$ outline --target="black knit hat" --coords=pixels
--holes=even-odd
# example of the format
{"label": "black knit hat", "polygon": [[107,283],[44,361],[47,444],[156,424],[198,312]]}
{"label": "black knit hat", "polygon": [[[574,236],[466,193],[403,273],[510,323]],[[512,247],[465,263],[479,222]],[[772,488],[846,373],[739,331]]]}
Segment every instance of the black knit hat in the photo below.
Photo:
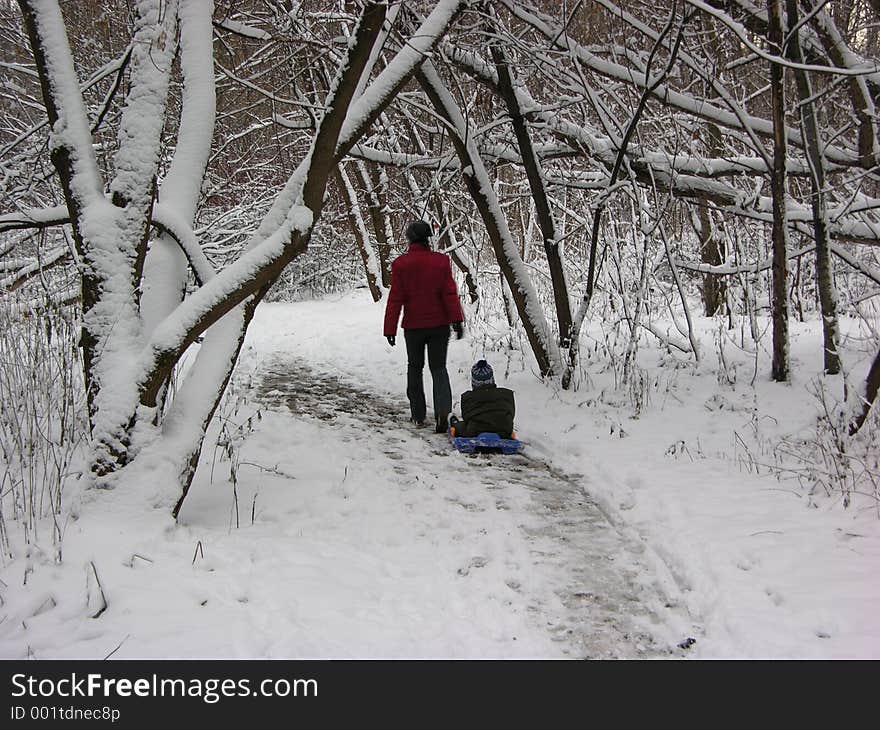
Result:
{"label": "black knit hat", "polygon": [[432,234],[432,230],[429,224],[424,221],[419,220],[411,223],[406,230],[406,236],[408,241],[413,243],[418,242],[427,243]]}

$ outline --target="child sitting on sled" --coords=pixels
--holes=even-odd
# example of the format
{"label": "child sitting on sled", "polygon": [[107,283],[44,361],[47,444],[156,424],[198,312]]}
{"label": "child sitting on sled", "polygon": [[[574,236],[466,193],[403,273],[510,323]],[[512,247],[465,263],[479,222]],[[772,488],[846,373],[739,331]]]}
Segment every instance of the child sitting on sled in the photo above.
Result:
{"label": "child sitting on sled", "polygon": [[464,392],[461,396],[462,419],[453,415],[449,417],[450,435],[457,437],[474,437],[484,432],[495,433],[502,439],[515,438],[514,431],[515,401],[513,390],[496,386],[492,368],[486,360],[479,360],[473,367],[471,371],[472,390]]}

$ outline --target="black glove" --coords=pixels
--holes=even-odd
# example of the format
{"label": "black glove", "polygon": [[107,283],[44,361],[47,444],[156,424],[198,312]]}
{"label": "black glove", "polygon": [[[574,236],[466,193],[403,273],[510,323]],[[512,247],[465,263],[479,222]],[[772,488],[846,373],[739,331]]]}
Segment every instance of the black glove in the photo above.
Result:
{"label": "black glove", "polygon": [[388,342],[392,347],[395,346],[396,338],[394,335],[387,335],[385,336]]}
{"label": "black glove", "polygon": [[463,326],[463,322],[460,321],[452,323],[452,328],[456,335],[456,339],[460,340],[463,338],[464,332]]}

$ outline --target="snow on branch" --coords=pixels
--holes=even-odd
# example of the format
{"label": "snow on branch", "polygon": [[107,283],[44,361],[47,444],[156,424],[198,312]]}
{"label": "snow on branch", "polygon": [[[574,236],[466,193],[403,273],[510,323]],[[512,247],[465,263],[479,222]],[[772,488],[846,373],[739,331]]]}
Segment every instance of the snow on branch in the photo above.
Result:
{"label": "snow on branch", "polygon": [[726,13],[701,0],[685,0],[685,2],[715,18],[732,31],[740,42],[753,53],[757,56],[773,64],[784,66],[789,68],[819,73],[849,76],[864,76],[879,73],[880,69],[877,65],[866,62],[852,67],[843,68],[827,65],[796,63],[784,57],[771,54],[752,42],[749,30],[732,18]]}
{"label": "snow on branch", "polygon": [[320,122],[309,152],[293,174],[243,255],[186,299],[157,326],[142,352],[141,371],[137,377],[143,404],[152,406],[163,381],[181,354],[198,335],[252,295],[265,293],[290,260],[305,249],[311,229],[321,210],[327,179],[334,165],[334,152],[338,146],[342,129],[363,70],[385,17],[385,6],[369,6],[364,10],[349,47],[348,57],[341,65],[332,85],[325,105],[327,110]]}
{"label": "snow on branch", "polygon": [[428,156],[378,148],[362,143],[358,143],[351,148],[349,154],[354,157],[387,166],[412,169],[413,168],[422,168],[437,171],[450,171],[457,170],[460,166],[457,160],[449,156]]}
{"label": "snow on branch", "polygon": [[211,27],[211,3],[183,3],[179,13],[181,32],[180,45],[183,80],[182,110],[177,142],[169,169],[159,189],[159,198],[163,204],[172,206],[191,224],[198,202],[203,175],[209,159],[216,115],[216,98]]}
{"label": "snow on branch", "polygon": [[254,91],[274,104],[290,106],[299,106],[300,102],[298,100],[283,98],[270,91],[235,73],[218,62],[217,64],[218,69],[229,79],[244,87]]}
{"label": "snow on branch", "polygon": [[[425,20],[365,90],[359,94],[349,109],[337,143],[335,159],[337,164],[367,131],[443,36],[450,24],[461,8],[462,0],[443,0],[438,2]],[[295,203],[302,184],[301,171],[295,171],[277,197],[248,245],[255,245],[272,234],[283,223],[288,209]]]}
{"label": "snow on branch", "polygon": [[62,15],[57,2],[53,0],[21,0],[25,27],[30,39],[44,91],[44,100],[51,130],[50,146],[58,160],[59,174],[70,190],[69,204],[80,210],[99,197],[103,197],[103,183],[92,146],[91,131]]}
{"label": "snow on branch", "polygon": [[156,203],[153,208],[152,215],[152,222],[161,231],[171,236],[185,255],[200,286],[212,279],[216,273],[212,265],[206,256],[192,228],[182,215],[177,212],[174,206],[164,203]]}
{"label": "snow on branch", "polygon": [[28,280],[54,267],[66,262],[71,253],[69,246],[61,246],[54,249],[44,256],[39,257],[36,261],[30,261],[21,266],[16,273],[0,280],[0,289],[5,294],[14,291],[23,285]]}
{"label": "snow on branch", "polygon": [[[766,171],[764,161],[759,158],[742,156],[728,159],[710,159],[689,155],[645,151],[634,146],[627,162],[639,181],[657,186],[676,195],[714,203],[730,213],[769,221],[771,206],[770,197],[755,197],[717,178],[744,172],[759,174]],[[616,142],[583,126],[564,120],[556,113],[543,110],[524,86],[517,86],[516,92],[519,103],[531,119],[564,140],[572,150],[580,150],[609,169],[617,157]],[[864,217],[856,218],[858,212],[872,210],[878,201],[859,197],[857,206],[850,205],[829,211],[831,233],[838,240],[873,245],[880,243],[880,225]],[[452,61],[494,90],[498,84],[497,75],[492,67],[475,53],[462,51],[444,43],[443,49]],[[608,183],[605,175],[587,173],[547,176],[551,184],[600,190]],[[809,206],[789,201],[787,215],[790,222],[811,221],[812,212]],[[790,175],[809,176],[809,169],[804,161],[789,160],[786,167]]]}
{"label": "snow on branch", "polygon": [[[121,56],[109,62],[96,71],[92,75],[81,87],[81,92],[88,90],[112,74],[119,74],[129,61],[131,50],[130,44]],[[49,123],[49,119],[43,119],[20,134],[0,150],[0,159],[4,158],[11,151]],[[99,125],[101,115],[92,127],[92,132]],[[38,72],[27,71],[38,77]]]}
{"label": "snow on branch", "polygon": [[[156,228],[169,234],[179,245],[189,261],[195,275],[199,282],[206,282],[214,276],[214,270],[204,253],[192,228],[175,210],[172,205],[164,203],[155,203],[152,213],[152,221]],[[0,232],[21,229],[37,229],[70,223],[69,215],[65,206],[55,206],[47,209],[33,209],[16,214],[8,214],[0,217]],[[13,268],[6,265],[6,269]]]}
{"label": "snow on branch", "polygon": [[148,214],[152,201],[152,183],[158,167],[161,134],[164,124],[171,65],[177,49],[177,2],[171,2],[160,12],[159,3],[140,0],[135,28],[129,84],[138,93],[128,93],[123,107],[118,136],[119,148],[115,158],[115,174],[109,185],[114,204],[133,204]]}
{"label": "snow on branch", "polygon": [[429,56],[461,8],[463,0],[440,0],[428,16],[406,41],[403,47],[354,103],[344,123],[337,152],[337,160],[344,156],[353,144],[363,136],[389,102],[403,87],[413,74]]}
{"label": "snow on branch", "polygon": [[[743,273],[758,273],[772,268],[773,261],[771,257],[767,257],[760,261],[752,264],[743,264],[739,265],[729,264],[714,265],[706,263],[687,261],[675,258],[672,260],[674,265],[682,269],[693,272],[718,276],[730,276]],[[815,250],[815,244],[810,244],[788,253],[786,257],[790,260],[796,259]]]}
{"label": "snow on branch", "polygon": [[0,232],[25,229],[40,229],[68,223],[70,218],[67,206],[59,205],[54,207],[27,210],[0,216]]}
{"label": "snow on branch", "polygon": [[[557,49],[571,54],[585,67],[607,78],[630,84],[642,89],[653,86],[653,80],[645,78],[644,73],[626,66],[601,58],[563,33],[563,29],[554,26],[511,0],[501,0],[514,15],[550,39]],[[663,82],[651,90],[651,95],[666,105],[673,107],[690,115],[716,124],[722,127],[754,133],[770,140],[773,135],[773,126],[770,120],[726,110],[703,99],[693,97],[673,89]],[[827,144],[825,154],[829,161],[844,166],[859,166],[861,162],[858,156],[847,150]],[[799,129],[792,127],[786,130],[787,139],[801,148],[805,145]]]}
{"label": "snow on branch", "polygon": [[[758,176],[767,174],[768,168],[765,158],[743,155],[734,157],[712,158],[690,154],[645,150],[633,143],[630,148],[634,164],[672,174],[685,174],[698,177],[715,178],[747,174]],[[612,164],[616,158],[617,142],[581,124],[575,124],[564,119],[556,112],[546,110],[533,99],[525,87],[519,86],[514,90],[526,116],[546,130],[566,140],[564,148],[557,149],[558,154],[571,154],[579,151],[591,157],[602,160],[604,164]],[[444,44],[443,51],[450,59],[473,77],[495,92],[499,91],[497,75],[491,67],[474,52],[460,50],[448,44]],[[810,173],[808,166],[804,160],[789,159],[787,167],[789,175],[807,177]],[[372,156],[386,155],[387,164],[417,164],[414,159],[388,157],[389,153],[369,151]],[[829,171],[843,169],[839,166],[829,165]],[[545,149],[542,158],[553,152],[549,149]]]}
{"label": "snow on branch", "polygon": [[237,35],[256,40],[267,41],[272,39],[272,35],[261,29],[246,24],[242,22],[227,18],[218,21],[214,21],[214,25],[219,28],[226,30]]}
{"label": "snow on branch", "polygon": [[860,261],[840,246],[832,243],[830,247],[831,252],[843,261],[876,283],[880,285],[880,272]]}

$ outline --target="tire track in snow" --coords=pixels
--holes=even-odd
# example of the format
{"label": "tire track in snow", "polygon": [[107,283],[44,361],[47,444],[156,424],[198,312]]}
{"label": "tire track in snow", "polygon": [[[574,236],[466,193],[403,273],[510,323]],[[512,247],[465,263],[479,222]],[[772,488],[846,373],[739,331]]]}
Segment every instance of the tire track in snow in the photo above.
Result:
{"label": "tire track in snow", "polygon": [[[516,494],[528,493],[527,518],[520,525],[533,560],[526,573],[547,576],[540,587],[529,577],[518,576],[516,564],[505,565],[511,574],[505,585],[527,599],[531,620],[562,644],[564,654],[578,658],[638,658],[682,656],[669,627],[680,611],[654,577],[642,543],[616,529],[584,488],[585,476],[561,472],[545,461],[523,454],[513,456],[465,455],[454,452],[445,436],[409,424],[407,404],[383,394],[372,393],[333,374],[318,371],[299,359],[274,355],[263,362],[255,377],[255,397],[263,406],[335,425],[342,420],[362,431],[387,458],[395,462],[394,471],[404,479],[415,474],[400,449],[401,441],[421,440],[427,455],[447,458],[442,467],[444,482],[467,487],[475,497],[464,499],[453,490],[446,498],[453,507],[476,511],[516,509]],[[490,558],[477,554],[457,571],[463,579],[486,566]]]}

